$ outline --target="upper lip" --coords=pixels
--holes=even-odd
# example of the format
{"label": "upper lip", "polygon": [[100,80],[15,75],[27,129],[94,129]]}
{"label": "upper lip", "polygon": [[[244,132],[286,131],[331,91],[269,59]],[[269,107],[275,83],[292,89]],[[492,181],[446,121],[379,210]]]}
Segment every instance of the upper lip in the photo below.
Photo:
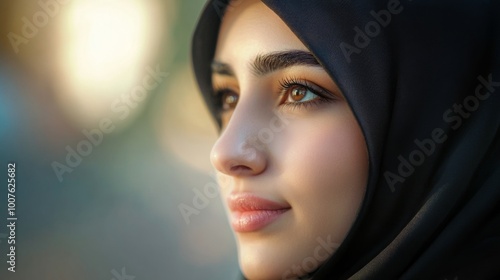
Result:
{"label": "upper lip", "polygon": [[228,200],[228,206],[231,211],[244,212],[255,211],[276,210],[289,209],[292,207],[286,203],[282,203],[262,198],[254,194],[250,193],[233,193],[229,195]]}

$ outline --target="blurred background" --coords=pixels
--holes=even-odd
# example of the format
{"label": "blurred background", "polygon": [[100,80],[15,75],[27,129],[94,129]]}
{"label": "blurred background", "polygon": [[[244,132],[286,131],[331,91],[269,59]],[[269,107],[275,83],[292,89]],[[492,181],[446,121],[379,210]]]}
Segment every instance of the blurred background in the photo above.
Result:
{"label": "blurred background", "polygon": [[[19,0],[0,2],[0,140],[0,269],[0,279],[75,280],[84,279],[123,280],[190,279],[234,279],[238,274],[236,250],[220,199],[214,188],[215,182],[209,160],[210,149],[216,138],[216,127],[202,101],[192,75],[189,52],[192,32],[205,0]],[[7,183],[7,166],[8,162],[16,162],[16,273],[8,272]]]}

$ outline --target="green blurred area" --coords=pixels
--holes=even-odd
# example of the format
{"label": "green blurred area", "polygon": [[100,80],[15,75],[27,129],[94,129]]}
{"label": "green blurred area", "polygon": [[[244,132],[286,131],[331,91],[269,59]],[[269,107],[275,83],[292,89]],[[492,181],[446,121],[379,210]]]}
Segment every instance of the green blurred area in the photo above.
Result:
{"label": "green blurred area", "polygon": [[[216,129],[200,97],[190,69],[190,41],[196,21],[205,1],[155,0],[77,0],[57,2],[53,0],[27,1],[0,2],[0,87],[0,182],[7,181],[7,163],[16,162],[16,273],[7,272],[7,230],[4,225],[0,229],[0,279],[118,279],[125,272],[136,279],[234,279],[238,272],[234,243],[219,197],[206,199],[206,205],[186,218],[179,209],[183,205],[192,206],[197,194],[214,182],[209,161],[210,148],[216,137]],[[129,104],[122,99],[143,84],[152,69],[160,69],[166,75],[140,98]],[[7,182],[0,190],[0,225],[7,224]],[[29,39],[23,33],[27,20],[38,29]],[[127,115],[113,107],[113,102],[129,110]],[[103,120],[114,127],[107,132],[101,129]],[[12,39],[24,38],[23,44]]]}

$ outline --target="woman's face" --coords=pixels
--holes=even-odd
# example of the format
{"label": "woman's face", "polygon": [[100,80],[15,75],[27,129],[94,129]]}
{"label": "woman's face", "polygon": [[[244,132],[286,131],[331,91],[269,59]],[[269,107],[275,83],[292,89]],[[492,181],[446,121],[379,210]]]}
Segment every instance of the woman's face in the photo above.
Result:
{"label": "woman's face", "polygon": [[260,1],[250,0],[240,1],[235,5],[230,6],[222,22],[212,67],[214,91],[222,101],[223,130],[211,153],[211,160],[218,172],[222,195],[238,245],[240,266],[246,277],[250,279],[292,279],[312,271],[334,253],[347,234],[356,217],[364,196],[368,173],[368,158],[366,146],[361,130],[346,101],[333,81],[304,45],[278,16]]}

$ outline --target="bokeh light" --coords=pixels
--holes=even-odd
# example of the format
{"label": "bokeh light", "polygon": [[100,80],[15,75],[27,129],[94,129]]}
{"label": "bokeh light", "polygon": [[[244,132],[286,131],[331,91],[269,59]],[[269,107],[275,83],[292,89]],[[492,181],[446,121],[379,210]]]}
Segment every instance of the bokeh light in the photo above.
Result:
{"label": "bokeh light", "polygon": [[159,34],[168,35],[160,18],[166,14],[159,13],[158,4],[153,1],[125,0],[75,0],[66,6],[59,25],[60,27],[57,45],[62,46],[58,59],[58,98],[63,108],[72,108],[67,112],[84,124],[92,124],[101,118],[111,116],[110,105],[113,100],[124,94],[128,94],[134,85],[140,84],[141,80],[146,73],[146,67],[151,60],[153,48],[158,42]]}

